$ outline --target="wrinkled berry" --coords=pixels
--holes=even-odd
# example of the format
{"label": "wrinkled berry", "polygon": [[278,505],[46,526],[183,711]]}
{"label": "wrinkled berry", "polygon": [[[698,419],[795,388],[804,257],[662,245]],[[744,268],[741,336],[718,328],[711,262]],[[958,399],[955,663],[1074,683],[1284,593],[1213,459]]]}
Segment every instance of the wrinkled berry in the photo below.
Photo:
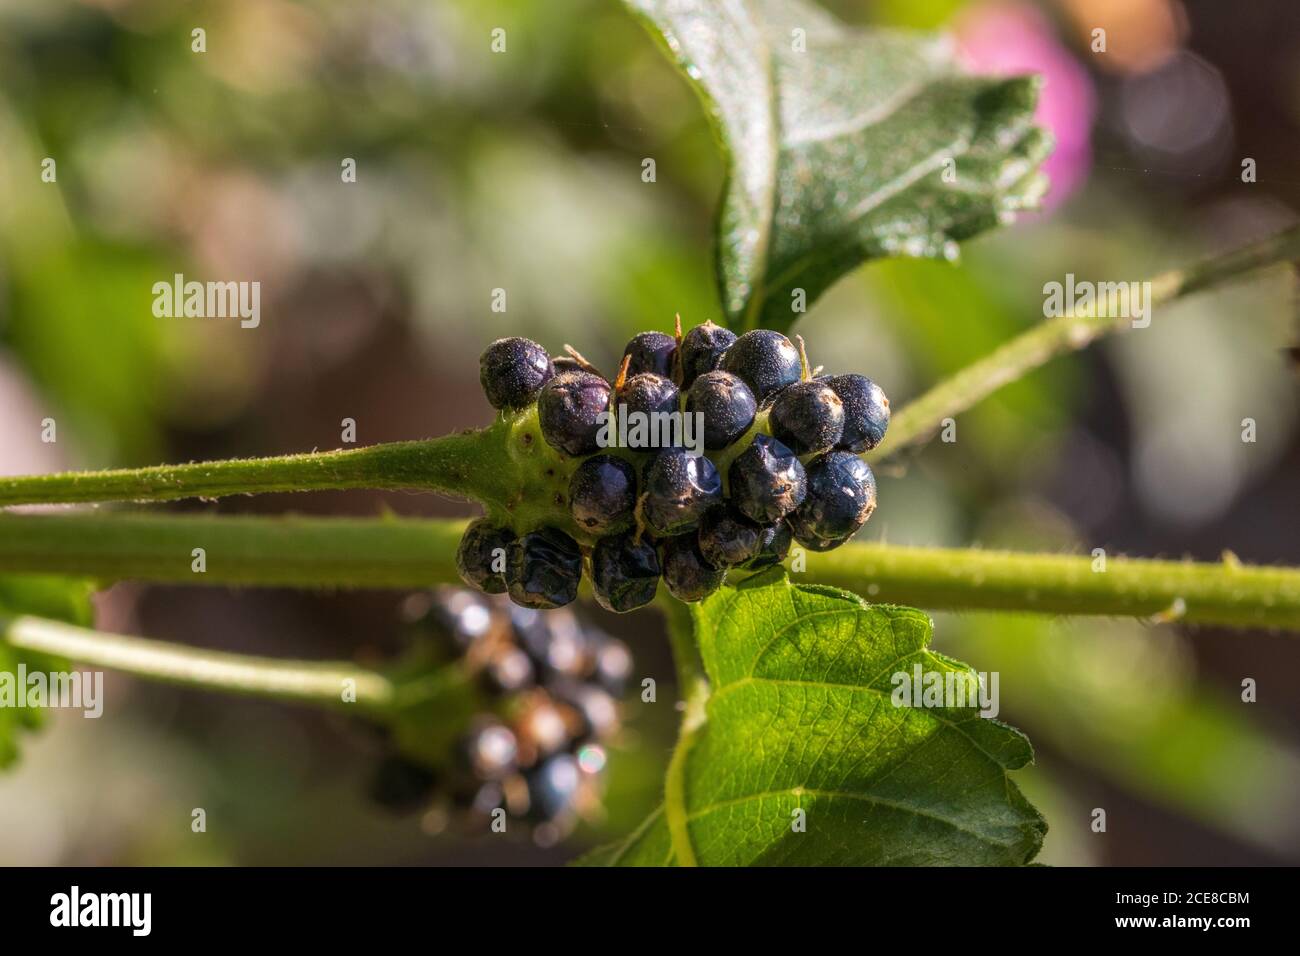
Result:
{"label": "wrinkled berry", "polygon": [[654,599],[661,569],[655,547],[647,540],[636,541],[633,534],[603,537],[593,548],[591,556],[591,569],[594,594],[598,603],[610,611],[625,612],[644,606]]}
{"label": "wrinkled berry", "polygon": [[802,368],[799,352],[786,336],[770,330],[753,330],[742,335],[726,349],[719,362],[719,368],[737,375],[749,386],[756,399],[761,402],[770,395],[800,380]]}
{"label": "wrinkled berry", "polygon": [[792,540],[792,535],[788,526],[784,521],[762,528],[759,548],[755,556],[743,567],[748,570],[756,571],[777,565],[784,561],[789,552]]}
{"label": "wrinkled berry", "polygon": [[864,376],[857,374],[846,374],[828,378],[826,382],[840,398],[844,407],[844,421],[842,433],[835,448],[860,454],[872,450],[882,441],[888,426],[890,417],[890,402],[879,386]]}
{"label": "wrinkled berry", "polygon": [[717,569],[709,563],[700,550],[697,536],[692,533],[666,538],[661,545],[661,560],[664,583],[673,596],[684,602],[693,602],[701,600],[721,587],[726,575],[725,570]]}
{"label": "wrinkled berry", "polygon": [[582,571],[582,553],[576,542],[566,534],[554,528],[543,528],[517,538],[511,545],[507,554],[506,575],[507,587],[511,600],[523,607],[542,609],[557,608],[572,602],[576,597]]}
{"label": "wrinkled berry", "polygon": [[794,453],[776,438],[758,433],[747,448],[732,462],[729,472],[730,495],[733,503],[743,515],[760,524],[769,524],[779,521],[794,510],[803,501],[806,490],[806,478],[804,468]]}
{"label": "wrinkled berry", "polygon": [[757,407],[754,395],[743,381],[733,374],[722,371],[711,371],[698,376],[687,394],[686,409],[687,414],[703,414],[703,446],[708,450],[721,450],[731,445],[748,430],[753,421]]}
{"label": "wrinkled berry", "polygon": [[667,378],[672,378],[672,368],[676,345],[675,338],[664,333],[651,331],[640,333],[632,338],[623,355],[632,357],[627,372],[628,378],[648,372]]}
{"label": "wrinkled berry", "polygon": [[456,556],[457,568],[460,576],[465,583],[487,593],[503,593],[507,587],[505,578],[506,556],[514,535],[508,528],[491,526],[486,519],[481,518],[472,522],[466,529],[461,539]]}
{"label": "wrinkled berry", "polygon": [[629,527],[633,521],[636,501],[636,470],[630,462],[610,455],[600,454],[584,460],[573,473],[569,487],[569,503],[572,516],[580,527],[594,535],[604,535]]}
{"label": "wrinkled berry", "polygon": [[598,450],[598,439],[609,405],[611,385],[599,376],[585,372],[567,372],[552,379],[543,387],[538,400],[539,422],[543,437],[550,446],[574,458]]}
{"label": "wrinkled berry", "polygon": [[807,468],[807,493],[802,503],[788,519],[794,538],[812,551],[828,551],[843,544],[858,531],[874,511],[876,504],[876,483],[870,467],[856,455],[848,452],[832,451],[814,460]]}
{"label": "wrinkled berry", "polygon": [[480,382],[491,405],[498,409],[520,409],[532,404],[545,384],[555,373],[549,354],[537,343],[522,337],[501,338],[490,344],[480,357]]}
{"label": "wrinkled berry", "polygon": [[682,378],[681,385],[682,390],[689,389],[693,382],[701,375],[717,368],[720,357],[729,346],[736,341],[737,336],[728,329],[707,322],[690,330],[683,338],[680,351]]}
{"label": "wrinkled berry", "polygon": [[831,449],[841,438],[845,417],[843,404],[839,396],[828,383],[820,381],[801,381],[787,387],[778,394],[772,406],[769,421],[772,433],[799,456]]}
{"label": "wrinkled berry", "polygon": [[642,514],[650,529],[661,535],[679,534],[694,528],[705,512],[722,501],[722,487],[721,478],[710,460],[703,456],[692,456],[682,449],[667,449],[659,452],[644,468],[642,484],[643,493]]}
{"label": "wrinkled berry", "polygon": [[757,555],[765,528],[747,518],[731,508],[715,508],[704,516],[701,521],[698,536],[701,553],[710,564],[718,568],[728,568],[744,565]]}

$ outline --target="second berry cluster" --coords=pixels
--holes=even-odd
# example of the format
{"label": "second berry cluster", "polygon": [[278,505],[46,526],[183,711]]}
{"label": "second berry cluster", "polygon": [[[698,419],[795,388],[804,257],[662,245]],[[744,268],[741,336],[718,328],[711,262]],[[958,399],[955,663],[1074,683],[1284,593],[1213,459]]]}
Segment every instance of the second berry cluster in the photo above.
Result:
{"label": "second berry cluster", "polygon": [[753,330],[739,336],[710,322],[683,333],[641,332],[628,343],[618,375],[607,379],[575,352],[554,359],[537,343],[518,337],[493,341],[481,358],[481,383],[493,407],[518,413],[535,404],[542,439],[563,458],[579,460],[571,475],[566,502],[574,524],[595,543],[586,548],[558,526],[516,530],[485,517],[469,525],[456,556],[463,580],[487,593],[507,593],[515,603],[530,608],[556,608],[574,600],[586,565],[597,602],[613,611],[626,612],[652,602],[660,580],[680,601],[699,601],[720,587],[731,569],[758,570],[784,561],[793,540],[812,551],[828,551],[844,543],[861,528],[876,507],[875,477],[860,455],[881,442],[889,421],[889,401],[875,383],[859,374],[825,375],[810,369],[803,346],[775,331]]}

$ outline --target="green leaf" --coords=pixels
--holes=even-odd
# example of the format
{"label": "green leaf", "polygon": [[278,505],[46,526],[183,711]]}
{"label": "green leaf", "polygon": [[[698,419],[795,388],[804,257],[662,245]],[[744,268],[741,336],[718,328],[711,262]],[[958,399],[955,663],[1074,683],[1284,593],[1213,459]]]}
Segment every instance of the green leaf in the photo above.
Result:
{"label": "green leaf", "polygon": [[[978,706],[934,708],[894,706],[892,676],[921,665],[923,672],[974,674],[967,666],[926,649],[932,633],[930,618],[915,609],[867,604],[853,594],[823,587],[792,585],[779,568],[717,593],[694,609],[697,637],[712,693],[693,723],[690,713],[669,770],[664,808],[622,844],[597,850],[582,862],[657,865],[686,861],[706,865],[1003,865],[1028,863],[1040,849],[1047,824],[1009,779],[1008,772],[1032,762],[1031,744],[1017,730],[978,715]],[[805,832],[794,832],[795,810],[805,811]]]}
{"label": "green leaf", "polygon": [[720,211],[718,249],[720,291],[728,323],[734,327],[788,329],[799,314],[793,309],[795,290],[803,290],[809,305],[837,279],[866,260],[891,255],[956,258],[956,243],[1007,220],[1042,197],[1047,181],[1036,169],[1050,150],[1049,135],[1031,123],[1039,87],[1036,78],[980,78],[959,73],[946,40],[931,34],[892,30],[854,30],[805,0],[625,0],[663,41],[698,91],[728,159],[728,178]]}
{"label": "green leaf", "polygon": [[[59,620],[88,627],[93,617],[90,601],[93,585],[85,580],[42,576],[0,577],[0,622],[7,616],[27,614]],[[45,716],[42,709],[0,707],[0,769],[7,767],[18,757],[17,738],[20,730],[31,730],[40,726]],[[65,669],[67,665],[46,656],[16,651],[0,639],[0,673],[16,674],[19,663],[24,663],[29,670],[36,668],[44,671]]]}

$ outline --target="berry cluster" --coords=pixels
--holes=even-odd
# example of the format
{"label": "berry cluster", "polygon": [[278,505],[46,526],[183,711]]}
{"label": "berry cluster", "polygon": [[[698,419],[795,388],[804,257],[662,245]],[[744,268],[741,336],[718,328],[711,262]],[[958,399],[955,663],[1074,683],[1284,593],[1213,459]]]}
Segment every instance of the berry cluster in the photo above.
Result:
{"label": "berry cluster", "polygon": [[467,830],[481,832],[491,825],[494,810],[504,809],[509,819],[526,821],[538,843],[549,844],[565,836],[580,818],[590,818],[600,811],[605,753],[603,747],[621,728],[619,701],[631,672],[632,658],[625,644],[583,625],[567,609],[548,615],[461,589],[439,589],[411,615],[414,635],[435,641],[441,654],[456,656],[481,687],[492,707],[472,720],[452,766],[442,774],[396,754],[382,761],[372,791],[378,801],[395,809],[419,808],[439,794]]}
{"label": "berry cluster", "polygon": [[652,601],[660,579],[680,601],[698,601],[717,589],[730,569],[756,570],[784,561],[793,540],[813,551],[831,550],[854,536],[877,505],[874,475],[859,455],[880,443],[889,422],[889,402],[877,384],[859,374],[825,375],[810,369],[803,346],[774,331],[756,330],[738,336],[709,322],[682,334],[679,321],[676,334],[641,332],[628,345],[617,377],[606,378],[570,348],[568,357],[552,359],[539,344],[519,337],[493,341],[481,358],[481,384],[493,407],[511,414],[534,407],[542,439],[572,467],[567,497],[572,526],[529,528],[524,533],[484,518],[468,527],[457,554],[463,580],[487,593],[507,593],[516,605],[554,609],[575,599],[586,561],[597,602],[608,609],[624,613]]}

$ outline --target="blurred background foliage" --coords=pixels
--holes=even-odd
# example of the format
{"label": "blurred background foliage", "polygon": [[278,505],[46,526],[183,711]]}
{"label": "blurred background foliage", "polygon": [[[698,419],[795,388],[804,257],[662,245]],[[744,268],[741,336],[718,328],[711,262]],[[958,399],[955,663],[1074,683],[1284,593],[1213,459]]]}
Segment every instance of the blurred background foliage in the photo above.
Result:
{"label": "blurred background foliage", "polygon": [[[633,331],[718,318],[710,235],[723,167],[693,93],[614,0],[379,0],[364,4],[275,0],[0,0],[0,473],[337,448],[342,418],[355,418],[361,443],[438,435],[490,419],[476,382],[476,356],[492,337],[523,333],[557,351],[567,341],[608,370]],[[900,403],[1041,318],[1045,281],[1134,280],[1290,225],[1300,198],[1300,8],[1291,0],[1258,0],[1244,7],[1207,0],[839,0],[826,4],[852,23],[950,29],[972,69],[1045,75],[1041,119],[1058,137],[1046,210],[966,247],[961,265],[890,260],[842,280],[800,324],[816,362],[872,375]],[[882,469],[880,509],[865,535],[895,542],[1179,556],[1300,564],[1296,375],[1284,352],[1298,340],[1292,276],[1282,271],[1157,312],[1153,326],[1037,372],[960,418],[957,443],[938,443]],[[364,732],[316,712],[109,679],[106,716],[94,723],[59,714],[0,785],[0,863],[551,863],[636,822],[654,804],[673,735],[672,669],[658,619],[649,613],[600,623],[631,640],[641,674],[660,681],[659,704],[627,703],[628,729],[612,764],[608,821],[559,848],[421,834],[421,818],[388,818],[363,797],[376,755]],[[1001,677],[1002,716],[1028,732],[1040,757],[1019,779],[1051,822],[1044,861],[1087,864],[1300,862],[1300,652],[1292,637],[1009,615],[941,615],[935,645]],[[119,584],[98,598],[102,626],[229,650],[380,660],[396,648],[399,595],[206,591]],[[179,272],[188,278],[261,281],[263,324],[153,317],[151,286]],[[219,511],[463,515],[471,509],[429,496],[323,493],[174,506]],[[208,810],[208,833],[190,833],[190,809]],[[1240,702],[1243,678],[1259,681],[1259,703]],[[1108,832],[1091,832],[1092,808],[1107,809]],[[58,442],[40,442],[43,418],[58,421]],[[343,158],[357,160],[357,182],[340,182]],[[641,181],[642,158],[656,159],[657,182]],[[506,29],[507,52],[490,51],[494,27]],[[193,28],[206,29],[207,52],[191,52]],[[57,161],[57,183],[40,181],[45,157]],[[1242,183],[1243,158],[1256,160],[1258,182]],[[507,289],[507,312],[491,311],[494,288]],[[1239,439],[1245,417],[1257,421],[1256,443]],[[1107,30],[1105,53],[1091,50],[1096,27]]]}

